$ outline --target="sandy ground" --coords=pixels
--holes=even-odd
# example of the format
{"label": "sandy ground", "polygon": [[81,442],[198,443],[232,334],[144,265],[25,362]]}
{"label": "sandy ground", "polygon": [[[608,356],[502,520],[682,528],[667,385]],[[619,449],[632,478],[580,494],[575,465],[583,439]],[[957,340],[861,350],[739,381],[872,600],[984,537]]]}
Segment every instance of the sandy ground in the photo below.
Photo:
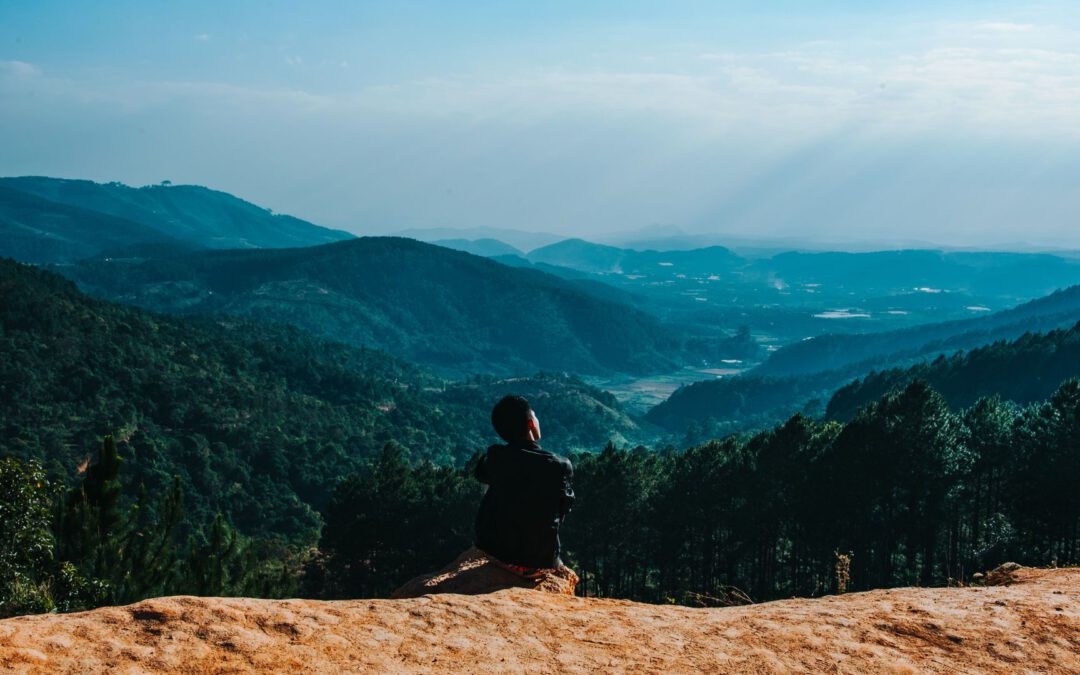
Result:
{"label": "sandy ground", "polygon": [[243,672],[512,673],[674,673],[711,672],[918,673],[927,672],[1080,673],[1080,569],[1026,570],[1017,571],[1012,585],[955,589],[902,588],[809,600],[789,600],[735,608],[698,609],[572,597],[517,588],[481,595],[440,594],[410,599],[337,602],[170,597],[76,614],[23,617],[0,621],[0,667],[16,672],[221,673]]}

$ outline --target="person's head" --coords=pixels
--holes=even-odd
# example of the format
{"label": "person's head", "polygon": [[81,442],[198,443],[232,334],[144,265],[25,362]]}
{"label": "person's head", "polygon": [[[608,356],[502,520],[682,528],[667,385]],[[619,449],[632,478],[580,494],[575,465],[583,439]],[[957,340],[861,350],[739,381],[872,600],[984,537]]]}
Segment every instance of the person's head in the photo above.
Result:
{"label": "person's head", "polygon": [[495,406],[492,412],[492,423],[499,436],[508,442],[527,440],[539,441],[540,437],[540,428],[538,419],[527,400],[520,396],[511,396],[503,397]]}

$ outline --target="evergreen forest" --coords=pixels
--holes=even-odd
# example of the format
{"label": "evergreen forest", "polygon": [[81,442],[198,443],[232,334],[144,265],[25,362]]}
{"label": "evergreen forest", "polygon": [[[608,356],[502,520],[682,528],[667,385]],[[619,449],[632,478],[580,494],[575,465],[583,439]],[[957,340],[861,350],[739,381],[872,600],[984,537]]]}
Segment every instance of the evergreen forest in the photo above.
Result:
{"label": "evergreen forest", "polygon": [[[0,180],[0,223],[16,260],[0,259],[0,616],[83,609],[172,594],[334,598],[384,597],[412,576],[439,568],[473,543],[473,518],[485,488],[472,475],[479,456],[492,441],[490,406],[507,393],[525,395],[543,421],[545,447],[572,457],[578,501],[562,528],[564,558],[580,575],[583,595],[706,606],[907,585],[964,585],[1005,560],[1044,566],[1080,564],[1080,331],[1077,286],[998,313],[890,330],[801,338],[819,307],[774,307],[768,294],[752,310],[703,308],[707,283],[758,284],[781,264],[807,288],[819,288],[822,261],[852,270],[887,261],[875,291],[896,302],[900,265],[915,259],[946,281],[972,274],[1004,303],[1011,271],[1042,265],[1048,270],[1031,294],[1080,270],[1071,260],[1004,255],[777,256],[751,263],[721,246],[685,252],[634,251],[573,241],[530,253],[519,267],[399,237],[352,238],[212,191],[40,179]],[[666,393],[650,410],[635,409],[603,384],[621,380]],[[975,300],[962,296],[931,304],[920,296],[925,318]],[[485,242],[486,254],[511,255],[499,243]]]}

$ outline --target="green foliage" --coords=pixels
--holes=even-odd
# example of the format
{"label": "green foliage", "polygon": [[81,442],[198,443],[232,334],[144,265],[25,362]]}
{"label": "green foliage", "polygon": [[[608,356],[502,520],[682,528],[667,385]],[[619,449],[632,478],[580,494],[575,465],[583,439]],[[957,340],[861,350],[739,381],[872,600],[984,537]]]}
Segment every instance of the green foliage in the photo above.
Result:
{"label": "green foliage", "polygon": [[1028,333],[1011,342],[1000,341],[965,353],[961,352],[949,357],[941,356],[933,361],[908,368],[874,372],[838,390],[828,404],[827,416],[832,419],[851,419],[861,407],[892,390],[902,387],[915,380],[924,380],[940,391],[951,405],[966,408],[982,397],[995,395],[1022,404],[1045,399],[1063,379],[1080,375],[1080,322],[1072,327],[1041,334]]}
{"label": "green foliage", "polygon": [[294,589],[299,566],[295,549],[273,545],[273,542],[258,541],[245,537],[230,526],[222,515],[218,514],[200,542],[194,536],[187,541],[188,556],[175,587],[184,593],[205,596],[281,597]]}
{"label": "green foliage", "polygon": [[787,377],[781,378],[750,376],[735,377],[700,381],[680,387],[664,401],[650,409],[646,415],[648,421],[673,431],[686,431],[691,439],[691,445],[707,438],[767,426],[777,419],[784,419],[797,412],[811,399],[828,395],[832,377]]}
{"label": "green foliage", "polygon": [[471,544],[473,517],[482,492],[478,483],[467,478],[462,470],[424,463],[414,467],[410,465],[406,450],[396,443],[388,443],[378,458],[361,473],[348,477],[338,487],[328,507],[320,547],[322,557],[311,562],[306,571],[305,585],[307,592],[329,597],[374,597],[386,595],[398,584],[422,572],[439,567],[455,557]]}
{"label": "green foliage", "polygon": [[50,527],[50,484],[40,466],[35,462],[21,462],[13,458],[1,458],[0,463],[0,617],[24,613],[47,611],[54,606],[47,583],[47,576],[53,562],[54,544]]}
{"label": "green foliage", "polygon": [[183,495],[178,481],[154,501],[141,486],[135,500],[125,498],[120,480],[124,463],[111,436],[105,438],[96,462],[88,466],[78,487],[68,491],[53,489],[37,462],[6,458],[0,461],[0,534],[3,547],[0,551],[0,616],[50,611],[75,611],[103,605],[127,604],[149,597],[183,592],[207,595],[252,595],[271,598],[293,589],[299,564],[295,551],[255,542],[236,533],[219,514],[205,535],[198,531],[181,547],[180,526],[184,518]]}
{"label": "green foliage", "polygon": [[[1080,563],[1080,499],[1075,487],[1080,479],[1080,380],[1069,380],[1046,402],[1022,409],[988,398],[957,414],[941,395],[920,381],[875,402],[846,425],[795,415],[783,424],[749,437],[711,441],[683,451],[605,448],[602,452],[574,455],[576,503],[562,530],[566,561],[579,572],[583,594],[695,605],[726,602],[747,596],[756,600],[903,585],[942,585],[967,581],[973,574],[1008,560],[1034,565]],[[390,447],[368,473],[343,481],[329,511],[321,545],[325,564],[313,566],[309,591],[333,597],[380,595],[418,573],[441,567],[472,540],[461,528],[470,525],[478,497],[466,471],[410,467],[399,449]],[[431,518],[430,502],[447,493],[453,496],[443,516]],[[430,480],[431,471],[442,471],[443,481]],[[447,492],[446,482],[462,487]]]}
{"label": "green foliage", "polygon": [[50,482],[37,462],[8,457],[0,460],[0,617],[51,611],[69,611],[95,606],[107,599],[105,583],[89,578],[72,563],[64,559],[63,535],[54,516],[58,506],[65,498],[63,491]]}
{"label": "green foliage", "polygon": [[127,507],[122,503],[121,460],[114,438],[106,436],[96,462],[88,466],[80,486],[70,491],[58,508],[56,527],[58,559],[73,562],[80,574],[96,583],[100,597],[94,603],[124,604],[161,593],[173,583],[179,561],[174,543],[178,528],[184,516],[182,491],[178,480],[154,502],[149,501],[146,489],[140,486],[137,499]]}
{"label": "green foliage", "polygon": [[[744,440],[731,438],[660,456],[654,489],[643,491],[652,508],[631,507],[638,529],[657,533],[637,554],[646,564],[632,573],[638,585],[613,591],[599,581],[604,569],[624,553],[595,554],[594,518],[568,519],[565,540],[579,566],[588,592],[660,601],[669,597],[693,602],[696,594],[719,597],[732,585],[758,599],[827,592],[834,585],[836,551],[849,552],[848,590],[908,584],[945,584],[1010,559],[1037,565],[1080,561],[1080,503],[1075,486],[1080,478],[1080,380],[1063,383],[1049,401],[1022,409],[993,398],[981,399],[960,415],[951,412],[943,396],[918,380],[868,406],[848,424],[818,423],[798,414],[782,426]],[[611,462],[600,456],[578,458],[577,479],[591,485],[602,474],[602,484],[619,483],[606,475]]]}

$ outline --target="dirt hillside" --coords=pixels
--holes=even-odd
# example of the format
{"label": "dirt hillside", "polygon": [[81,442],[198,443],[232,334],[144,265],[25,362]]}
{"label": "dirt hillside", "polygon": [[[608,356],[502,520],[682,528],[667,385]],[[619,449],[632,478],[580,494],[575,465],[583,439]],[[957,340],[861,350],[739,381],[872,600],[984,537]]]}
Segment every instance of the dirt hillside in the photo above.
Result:
{"label": "dirt hillside", "polygon": [[410,599],[336,602],[169,597],[77,614],[32,616],[0,621],[0,668],[21,672],[161,672],[194,673],[257,672],[577,673],[804,672],[1016,672],[1080,673],[1080,569],[1031,570],[1020,569],[1004,585],[957,589],[894,589],[809,600],[789,600],[736,608],[696,609],[581,598],[516,588],[475,596],[444,594]]}

